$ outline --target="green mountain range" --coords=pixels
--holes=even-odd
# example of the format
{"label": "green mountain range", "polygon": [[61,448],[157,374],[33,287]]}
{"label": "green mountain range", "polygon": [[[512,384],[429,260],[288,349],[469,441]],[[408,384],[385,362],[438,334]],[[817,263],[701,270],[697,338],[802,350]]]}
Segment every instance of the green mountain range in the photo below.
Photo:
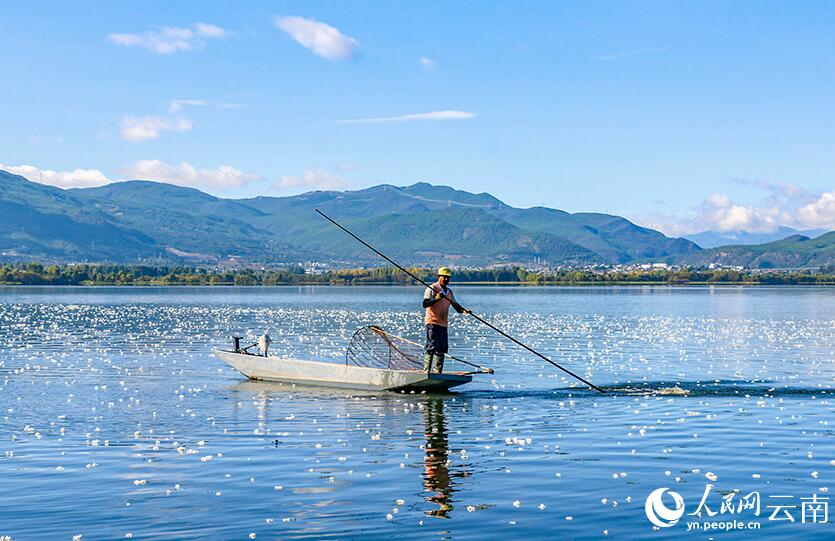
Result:
{"label": "green mountain range", "polygon": [[[380,265],[380,259],[313,211],[317,207],[395,259],[411,265],[435,265],[441,263],[463,266],[482,266],[496,264],[529,264],[568,265],[646,261],[696,261],[710,253],[688,240],[670,238],[617,216],[591,213],[570,213],[542,207],[516,209],[486,193],[476,194],[424,183],[403,187],[381,185],[357,191],[318,191],[290,197],[262,197],[234,200],[215,197],[194,189],[147,181],[125,181],[94,188],[64,190],[30,181],[0,170],[0,259],[134,263],[225,263],[278,265],[311,260],[341,266]],[[808,259],[832,257],[825,247],[811,247]]]}
{"label": "green mountain range", "polygon": [[698,266],[706,266],[711,264],[724,265],[737,265],[752,268],[765,269],[780,268],[780,269],[830,265],[835,264],[835,230],[815,238],[810,238],[803,235],[793,235],[778,241],[754,245],[731,245],[714,248],[676,258],[677,263]]}

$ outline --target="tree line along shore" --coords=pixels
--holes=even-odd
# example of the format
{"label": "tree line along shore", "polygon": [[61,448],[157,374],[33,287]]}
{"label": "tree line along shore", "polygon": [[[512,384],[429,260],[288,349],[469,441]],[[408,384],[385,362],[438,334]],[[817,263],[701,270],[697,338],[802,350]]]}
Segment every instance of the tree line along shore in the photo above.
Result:
{"label": "tree line along shore", "polygon": [[[39,262],[0,265],[0,285],[115,285],[138,286],[173,285],[209,286],[338,285],[387,285],[413,284],[414,280],[394,267],[334,270],[309,274],[300,266],[275,269],[238,268],[229,270],[183,266],[147,266],[90,264],[44,265]],[[618,270],[601,268],[597,269],[562,269],[548,272],[530,271],[520,267],[481,269],[455,269],[455,283],[488,284],[560,285],[738,284],[753,285],[835,285],[835,264],[815,271],[775,271],[727,269],[691,269],[683,268],[646,270],[642,269]],[[429,281],[434,281],[434,269],[414,267],[409,271]]]}

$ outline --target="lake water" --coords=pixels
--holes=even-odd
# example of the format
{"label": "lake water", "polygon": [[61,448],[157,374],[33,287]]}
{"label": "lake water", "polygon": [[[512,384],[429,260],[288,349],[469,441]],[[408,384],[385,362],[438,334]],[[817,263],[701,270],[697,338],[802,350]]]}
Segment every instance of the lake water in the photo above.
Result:
{"label": "lake water", "polygon": [[[596,393],[465,316],[451,316],[451,353],[496,369],[451,395],[373,394],[246,381],[210,353],[234,334],[254,335],[268,329],[274,340],[271,350],[302,358],[343,362],[347,343],[356,328],[373,323],[408,339],[422,340],[421,289],[412,287],[141,288],[5,288],[0,292],[0,534],[15,539],[319,539],[462,539],[835,538],[828,498],[835,478],[835,288],[650,287],[551,288],[457,287],[458,300],[518,338],[608,391]],[[670,491],[650,501],[661,527],[653,526],[646,510],[647,496],[661,487],[676,493],[685,506],[683,515]]]}

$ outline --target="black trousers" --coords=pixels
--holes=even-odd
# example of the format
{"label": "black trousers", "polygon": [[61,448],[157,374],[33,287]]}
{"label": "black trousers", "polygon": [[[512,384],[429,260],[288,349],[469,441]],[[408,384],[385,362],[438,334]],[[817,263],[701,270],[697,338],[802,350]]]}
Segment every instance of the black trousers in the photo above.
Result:
{"label": "black trousers", "polygon": [[448,351],[448,331],[447,327],[433,324],[426,324],[426,339],[425,352],[433,354],[446,354]]}

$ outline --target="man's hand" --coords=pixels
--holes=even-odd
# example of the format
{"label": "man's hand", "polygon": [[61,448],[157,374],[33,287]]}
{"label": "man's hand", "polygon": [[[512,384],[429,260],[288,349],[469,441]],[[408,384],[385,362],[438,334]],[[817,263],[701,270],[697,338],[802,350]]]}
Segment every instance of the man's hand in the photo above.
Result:
{"label": "man's hand", "polygon": [[472,313],[470,310],[466,309],[458,303],[454,301],[452,301],[452,305],[458,313],[466,314],[470,314]]}
{"label": "man's hand", "polygon": [[441,294],[442,293],[436,293],[435,298],[434,296],[434,301],[438,301],[442,299],[443,298]]}

